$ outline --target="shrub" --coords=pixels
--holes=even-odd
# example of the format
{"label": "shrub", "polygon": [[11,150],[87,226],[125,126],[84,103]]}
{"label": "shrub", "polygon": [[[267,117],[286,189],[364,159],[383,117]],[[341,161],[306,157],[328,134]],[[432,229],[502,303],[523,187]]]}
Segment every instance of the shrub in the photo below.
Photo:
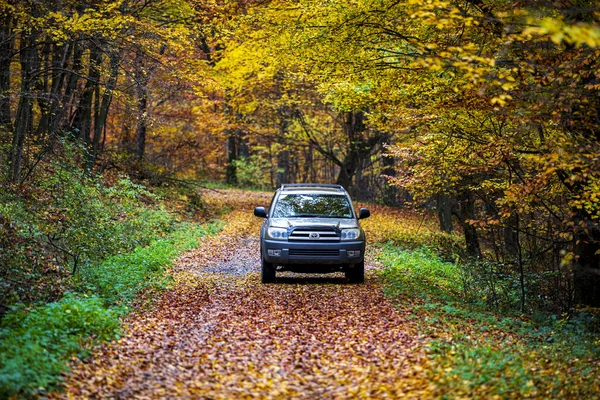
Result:
{"label": "shrub", "polygon": [[268,177],[271,177],[271,166],[269,161],[257,155],[252,155],[247,159],[234,160],[233,163],[236,169],[236,175],[238,183],[242,187],[265,189],[269,187],[270,185]]}
{"label": "shrub", "polygon": [[116,183],[108,187],[99,176],[91,176],[79,168],[53,163],[42,173],[32,176],[33,182],[28,188],[6,185],[8,190],[0,192],[0,278],[0,305],[5,309],[18,302],[29,304],[39,301],[54,301],[60,298],[63,292],[72,288],[68,280],[78,269],[97,264],[110,255],[131,251],[137,246],[145,246],[157,236],[163,236],[174,230],[178,222],[177,216],[167,211],[158,198],[141,185],[134,184],[125,176],[120,177]]}
{"label": "shrub", "polygon": [[200,237],[215,233],[222,227],[221,223],[199,225],[188,223],[183,223],[180,228],[168,237],[156,240],[146,247],[139,247],[130,253],[114,255],[98,265],[84,268],[77,277],[80,290],[98,294],[110,305],[126,304],[132,300],[140,290],[151,287],[165,287],[169,282],[169,278],[163,274],[165,267],[171,263],[177,255],[197,246]]}
{"label": "shrub", "polygon": [[456,264],[442,260],[431,248],[425,247],[414,250],[405,250],[396,246],[392,242],[383,246],[382,252],[378,253],[378,257],[387,267],[382,272],[388,293],[395,297],[402,294],[412,297],[424,298],[433,295],[443,297],[464,295],[463,281],[460,267]]}
{"label": "shrub", "polygon": [[88,295],[69,294],[59,301],[36,307],[18,307],[4,317],[0,337],[0,398],[16,394],[29,395],[52,388],[56,385],[73,355],[85,355],[90,344],[117,336],[119,329],[119,315],[140,290],[151,287],[165,287],[170,279],[164,274],[165,268],[182,252],[197,246],[200,237],[217,232],[222,227],[221,223],[198,225],[186,223],[170,235],[152,242],[149,246],[139,247],[130,253],[119,254],[108,258],[96,267],[88,266],[77,274],[77,288]]}
{"label": "shrub", "polygon": [[405,249],[418,249],[424,247],[434,249],[444,259],[449,261],[454,260],[456,255],[463,256],[463,237],[439,231],[434,220],[427,215],[420,216],[411,211],[394,209],[373,205],[367,205],[372,211],[371,217],[361,222],[370,243],[384,243],[391,242]]}
{"label": "shrub", "polygon": [[[596,396],[600,388],[600,383],[596,378],[599,367],[597,361],[600,352],[598,337],[590,334],[588,327],[598,325],[596,310],[583,310],[573,319],[538,313],[531,319],[505,313],[512,308],[506,307],[504,315],[491,312],[487,296],[494,292],[498,294],[503,290],[508,294],[502,299],[518,301],[518,288],[511,275],[502,276],[501,271],[490,269],[498,266],[481,263],[467,265],[445,262],[430,248],[407,250],[399,248],[390,243],[382,247],[377,257],[386,265],[381,272],[385,294],[398,300],[398,304],[407,307],[415,314],[419,332],[431,336],[427,344],[430,361],[426,372],[436,391],[433,397],[450,398],[483,398],[526,397],[559,398],[588,398]],[[492,288],[485,284],[486,278],[500,286]]]}

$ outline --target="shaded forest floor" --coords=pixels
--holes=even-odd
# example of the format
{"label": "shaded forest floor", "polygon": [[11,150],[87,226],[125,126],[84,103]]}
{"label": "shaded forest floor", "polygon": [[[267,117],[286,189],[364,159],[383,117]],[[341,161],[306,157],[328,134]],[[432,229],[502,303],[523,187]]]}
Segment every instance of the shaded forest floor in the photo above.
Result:
{"label": "shaded forest floor", "polygon": [[574,321],[561,321],[543,326],[526,317],[511,317],[466,304],[456,289],[460,282],[457,266],[442,260],[426,248],[429,243],[443,253],[446,245],[437,235],[434,224],[428,218],[398,210],[372,206],[373,217],[363,222],[371,242],[382,242],[392,236],[409,245],[419,239],[425,248],[403,251],[395,245],[371,245],[368,249],[365,285],[349,284],[342,274],[314,275],[279,273],[276,284],[260,284],[258,231],[261,220],[252,215],[253,207],[270,203],[270,194],[220,190],[203,192],[209,207],[229,210],[221,218],[227,223],[218,235],[204,237],[197,248],[182,255],[168,271],[175,279],[171,289],[139,300],[138,308],[126,318],[121,340],[98,347],[90,358],[72,363],[72,371],[65,377],[64,392],[52,393],[50,398],[301,398],[518,398],[592,398],[599,393],[597,342],[589,338]]}
{"label": "shaded forest floor", "polygon": [[[395,308],[383,294],[374,271],[377,267],[373,259],[367,262],[365,285],[350,285],[341,274],[318,275],[280,274],[276,284],[262,285],[259,278],[258,228],[261,221],[252,215],[253,206],[268,203],[270,199],[260,194],[246,193],[244,201],[234,200],[237,208],[224,216],[228,224],[218,236],[205,238],[198,248],[181,256],[170,271],[175,279],[174,287],[160,296],[153,305],[139,309],[127,318],[124,337],[117,342],[103,347],[89,359],[77,363],[66,379],[65,392],[54,396],[75,398],[88,397],[135,398],[192,397],[215,398],[331,398],[423,396],[428,386],[424,378],[422,363],[424,358],[422,344],[415,325],[406,318],[410,311]],[[238,197],[241,193],[231,192],[230,196]]]}

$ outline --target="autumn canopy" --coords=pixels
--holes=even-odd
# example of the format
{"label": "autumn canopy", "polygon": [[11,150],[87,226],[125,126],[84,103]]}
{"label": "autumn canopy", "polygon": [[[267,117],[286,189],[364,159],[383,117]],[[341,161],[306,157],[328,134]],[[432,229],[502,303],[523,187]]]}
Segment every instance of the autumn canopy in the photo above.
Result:
{"label": "autumn canopy", "polygon": [[[69,165],[87,176],[114,176],[115,170],[156,186],[180,182],[217,182],[268,189],[286,182],[336,182],[345,186],[356,199],[379,203],[416,206],[437,212],[441,229],[464,236],[463,258],[484,260],[521,276],[523,310],[529,300],[565,310],[578,303],[600,305],[600,151],[599,10],[596,1],[553,2],[459,1],[226,1],[165,0],[31,1],[0,1],[0,158],[3,187],[17,193]],[[526,277],[535,275],[540,297],[528,299],[525,290]],[[46,244],[62,248],[55,237]],[[72,261],[84,256],[67,251]]]}

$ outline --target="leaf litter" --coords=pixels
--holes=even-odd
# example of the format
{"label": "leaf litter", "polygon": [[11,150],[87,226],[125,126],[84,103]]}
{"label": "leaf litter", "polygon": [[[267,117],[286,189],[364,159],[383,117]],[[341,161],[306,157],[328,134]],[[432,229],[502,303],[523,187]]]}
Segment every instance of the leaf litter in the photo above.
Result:
{"label": "leaf litter", "polygon": [[255,205],[267,205],[270,199],[264,194],[234,191],[205,192],[207,199],[221,206],[229,204],[233,210],[222,217],[227,224],[218,236],[203,238],[198,248],[181,256],[169,272],[174,278],[173,288],[160,294],[151,308],[139,308],[126,318],[123,338],[100,348],[87,360],[74,360],[72,372],[65,376],[65,392],[51,394],[52,398],[131,398],[144,399],[167,398],[206,398],[215,399],[248,398],[344,399],[349,398],[429,398],[432,389],[425,378],[423,364],[427,362],[420,336],[408,310],[396,307],[384,296],[374,271],[376,264],[367,259],[365,284],[349,284],[341,274],[314,275],[278,273],[277,284],[261,284],[258,232],[260,220],[251,214]]}

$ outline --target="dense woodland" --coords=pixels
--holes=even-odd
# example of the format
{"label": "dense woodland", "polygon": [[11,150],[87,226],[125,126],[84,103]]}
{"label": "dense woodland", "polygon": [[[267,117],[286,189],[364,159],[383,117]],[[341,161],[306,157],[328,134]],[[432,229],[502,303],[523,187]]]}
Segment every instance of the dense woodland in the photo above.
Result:
{"label": "dense woodland", "polygon": [[[600,293],[600,5],[595,0],[327,0],[54,0],[0,0],[0,397],[43,396],[56,389],[74,356],[86,356],[95,343],[121,337],[121,319],[133,305],[144,305],[158,292],[194,300],[166,301],[166,310],[191,304],[209,315],[211,304],[203,302],[222,279],[217,273],[204,283],[196,272],[203,260],[186,261],[174,278],[166,268],[182,253],[198,246],[200,238],[221,232],[207,258],[224,259],[223,254],[242,245],[238,264],[253,263],[250,235],[256,221],[249,211],[281,184],[299,182],[340,183],[359,204],[368,203],[373,215],[363,224],[369,235],[369,264],[376,259],[386,268],[370,271],[366,285],[253,285],[252,265],[245,265],[240,302],[278,293],[285,305],[301,299],[309,311],[314,296],[332,296],[319,329],[312,319],[294,319],[299,332],[356,333],[353,312],[367,304],[389,304],[385,314],[362,310],[370,326],[357,333],[366,342],[379,339],[368,331],[375,326],[383,336],[416,325],[400,350],[415,357],[423,384],[433,385],[439,396],[587,398],[598,394]],[[399,385],[397,395],[411,382],[392,358],[389,370],[370,370],[372,378]],[[268,308],[250,308],[235,316],[238,334],[256,326],[239,316],[272,315]],[[263,336],[250,333],[231,347],[226,327],[223,341],[235,357],[248,351],[246,338]],[[188,372],[191,383],[205,371],[198,361]],[[362,382],[368,390],[378,390],[369,380],[349,375],[348,382]],[[428,356],[418,357],[413,342],[426,343]],[[75,383],[107,389],[88,376]],[[115,357],[134,369],[149,363]],[[141,325],[133,328],[151,336],[155,329]],[[404,320],[389,329],[387,316]],[[103,372],[102,357],[89,373]],[[251,350],[247,361],[265,362]],[[345,328],[327,329],[340,321],[349,321]],[[268,382],[277,366],[256,382]],[[400,305],[395,312],[382,293]],[[214,271],[232,269],[221,262]],[[128,397],[118,391],[104,397]],[[356,359],[345,342],[348,359]],[[237,311],[225,301],[223,310]]]}
{"label": "dense woodland", "polygon": [[[3,312],[15,303],[57,299],[64,290],[60,283],[82,265],[111,251],[99,245],[113,233],[101,231],[127,212],[116,210],[117,215],[98,215],[116,192],[125,197],[139,183],[153,187],[215,183],[270,189],[287,182],[336,182],[345,186],[358,200],[417,208],[437,213],[441,230],[465,239],[455,256],[471,261],[473,270],[485,277],[517,276],[520,308],[571,312],[580,304],[600,306],[600,68],[600,9],[594,0],[509,2],[504,0],[420,1],[261,1],[139,0],[39,1],[5,0],[0,3],[0,233]],[[97,226],[96,237],[88,237],[85,228]]]}

